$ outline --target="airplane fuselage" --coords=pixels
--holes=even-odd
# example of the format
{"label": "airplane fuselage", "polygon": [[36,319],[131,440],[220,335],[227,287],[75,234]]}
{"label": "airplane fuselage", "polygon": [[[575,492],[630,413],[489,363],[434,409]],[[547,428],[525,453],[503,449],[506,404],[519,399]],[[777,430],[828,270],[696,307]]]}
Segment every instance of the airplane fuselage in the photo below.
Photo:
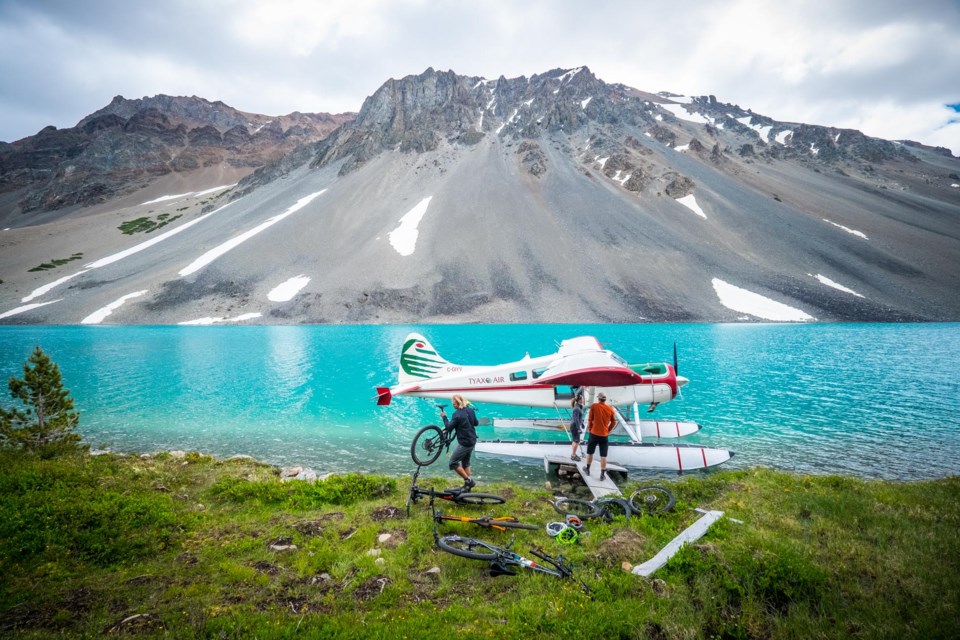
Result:
{"label": "airplane fuselage", "polygon": [[595,370],[573,371],[562,379],[563,384],[552,382],[539,382],[543,373],[556,358],[552,355],[492,366],[444,365],[436,377],[418,382],[415,389],[404,391],[404,395],[447,400],[457,393],[474,402],[547,408],[559,406],[568,407],[573,393],[573,385],[587,388],[587,401],[592,401],[600,391],[604,392],[610,404],[619,405],[660,403],[672,400],[676,396],[677,378],[671,366],[664,364],[662,374],[636,374],[633,384],[612,386],[591,384],[603,379]]}

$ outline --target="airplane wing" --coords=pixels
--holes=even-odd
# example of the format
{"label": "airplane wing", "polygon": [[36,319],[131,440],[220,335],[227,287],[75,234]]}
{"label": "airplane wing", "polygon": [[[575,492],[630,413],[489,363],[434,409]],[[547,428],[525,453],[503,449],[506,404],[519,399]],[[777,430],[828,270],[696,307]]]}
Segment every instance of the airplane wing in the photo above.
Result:
{"label": "airplane wing", "polygon": [[609,352],[592,350],[563,355],[554,360],[537,380],[540,383],[559,385],[612,387],[638,384],[642,382],[641,376],[612,356]]}

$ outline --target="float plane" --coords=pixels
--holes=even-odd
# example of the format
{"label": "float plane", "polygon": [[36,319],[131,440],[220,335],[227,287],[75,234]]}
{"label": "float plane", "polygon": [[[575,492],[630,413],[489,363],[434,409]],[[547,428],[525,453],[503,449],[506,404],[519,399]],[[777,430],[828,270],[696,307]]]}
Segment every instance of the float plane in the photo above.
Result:
{"label": "float plane", "polygon": [[[648,405],[648,412],[677,397],[688,379],[676,373],[676,351],[674,364],[658,363],[629,364],[619,356],[603,347],[595,337],[583,336],[562,340],[556,353],[535,357],[527,355],[517,361],[495,365],[458,365],[443,358],[424,336],[412,332],[404,340],[400,355],[397,384],[391,387],[377,387],[377,405],[389,405],[393,397],[402,395],[446,400],[458,393],[475,402],[556,409],[560,415],[553,419],[494,419],[493,427],[565,429],[567,422],[560,411],[569,409],[575,392],[584,393],[587,407],[601,391],[615,409],[618,424],[612,435],[627,435],[632,442],[611,443],[610,460],[627,466],[684,470],[707,467],[724,462],[732,456],[732,452],[693,445],[668,445],[648,441],[682,437],[696,432],[701,428],[695,422],[640,420],[638,405]],[[495,441],[478,441],[476,451],[502,455],[544,458],[556,456],[569,441]],[[632,405],[634,419],[626,420],[618,408]]]}

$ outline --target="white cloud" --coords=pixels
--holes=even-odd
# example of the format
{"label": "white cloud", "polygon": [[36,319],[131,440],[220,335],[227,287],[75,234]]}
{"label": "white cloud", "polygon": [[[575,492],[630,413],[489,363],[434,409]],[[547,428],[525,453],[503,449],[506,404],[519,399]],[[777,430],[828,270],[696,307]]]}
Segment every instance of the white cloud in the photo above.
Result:
{"label": "white cloud", "polygon": [[[0,92],[0,140],[13,140],[35,133],[44,125],[71,126],[118,94],[133,97],[158,94],[196,95],[247,111],[276,115],[293,111],[353,111],[388,78],[420,73],[427,67],[490,78],[520,76],[587,65],[601,79],[654,92],[665,90],[691,95],[710,94],[778,120],[862,129],[867,135],[945,145],[960,153],[960,124],[945,126],[952,114],[943,105],[957,101],[960,78],[960,6],[953,0],[917,0],[905,12],[901,0],[787,0],[775,4],[758,0],[680,0],[670,3],[618,0],[586,5],[575,0],[492,1],[480,4],[417,0],[280,0],[265,2],[167,0],[161,12],[148,3],[90,0],[83,3],[40,3],[11,0],[0,5],[0,62],[6,73]],[[636,21],[625,18],[639,16],[658,27],[637,38]]]}

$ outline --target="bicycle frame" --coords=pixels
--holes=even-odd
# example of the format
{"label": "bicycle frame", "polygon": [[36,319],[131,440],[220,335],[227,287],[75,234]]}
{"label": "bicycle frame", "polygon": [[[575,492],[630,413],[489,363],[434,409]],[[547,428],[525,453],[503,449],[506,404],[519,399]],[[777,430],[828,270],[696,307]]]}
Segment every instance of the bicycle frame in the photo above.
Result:
{"label": "bicycle frame", "polygon": [[492,528],[499,531],[504,531],[508,528],[516,528],[534,530],[540,529],[540,527],[528,524],[520,523],[515,516],[502,516],[496,517],[487,515],[476,518],[465,516],[444,515],[438,509],[434,509],[434,518],[435,522],[439,523],[443,521],[473,524],[487,528]]}

